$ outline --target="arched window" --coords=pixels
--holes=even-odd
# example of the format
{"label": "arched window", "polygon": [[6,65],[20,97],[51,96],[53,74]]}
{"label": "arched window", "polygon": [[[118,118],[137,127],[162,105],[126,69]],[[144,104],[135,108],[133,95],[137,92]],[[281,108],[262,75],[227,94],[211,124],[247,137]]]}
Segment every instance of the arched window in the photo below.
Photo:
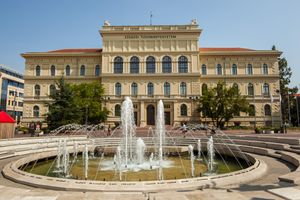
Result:
{"label": "arched window", "polygon": [[146,73],[155,73],[155,58],[153,56],[149,56],[148,58],[147,56],[146,63]]}
{"label": "arched window", "polygon": [[56,89],[55,85],[51,84],[49,88],[50,92],[50,95],[54,95],[56,93]]}
{"label": "arched window", "polygon": [[148,96],[153,96],[154,94],[154,88],[153,83],[149,82],[151,83],[148,83],[147,88],[147,92]]}
{"label": "arched window", "polygon": [[186,84],[185,82],[181,82],[180,87],[180,95],[182,96],[186,96],[187,95],[187,91]]}
{"label": "arched window", "polygon": [[132,58],[131,56],[130,63],[130,73],[139,73],[139,58],[135,56],[133,56]]}
{"label": "arched window", "polygon": [[117,96],[121,96],[121,84],[120,83],[116,83],[115,86],[115,95]]}
{"label": "arched window", "polygon": [[202,84],[202,88],[201,86],[202,91],[202,95],[204,95],[204,92],[205,94],[208,90],[208,88],[207,84]]}
{"label": "arched window", "polygon": [[96,65],[95,70],[95,76],[100,76],[101,70],[99,65]]}
{"label": "arched window", "polygon": [[39,117],[40,113],[39,112],[39,106],[34,106],[33,109],[33,117]]}
{"label": "arched window", "polygon": [[52,65],[50,70],[51,72],[50,71],[51,75],[51,76],[55,76],[56,72],[56,69],[54,65]]}
{"label": "arched window", "polygon": [[249,97],[250,96],[254,96],[254,87],[252,83],[249,83],[248,86],[247,90],[248,92]]}
{"label": "arched window", "polygon": [[37,65],[35,69],[36,75],[36,76],[40,76],[41,73],[41,69],[39,65]]}
{"label": "arched window", "polygon": [[164,95],[166,96],[170,96],[170,83],[166,82],[164,84]]}
{"label": "arched window", "polygon": [[218,64],[216,68],[216,74],[218,75],[222,75],[222,68],[221,64]]}
{"label": "arched window", "polygon": [[251,64],[248,64],[247,67],[247,75],[252,75],[253,73],[253,68]]}
{"label": "arched window", "polygon": [[180,112],[181,116],[187,116],[187,106],[184,104],[183,103],[180,107]]}
{"label": "arched window", "polygon": [[268,74],[268,65],[267,64],[263,64],[263,74],[266,75]]}
{"label": "arched window", "polygon": [[121,115],[121,106],[118,104],[116,104],[115,107],[115,116],[120,117]]}
{"label": "arched window", "polygon": [[162,60],[162,72],[165,73],[171,73],[172,71],[172,61],[170,57],[168,56],[164,56]]}
{"label": "arched window", "polygon": [[70,66],[68,64],[65,69],[65,72],[66,76],[70,76]]}
{"label": "arched window", "polygon": [[264,107],[264,110],[265,116],[271,116],[271,106],[268,104],[267,103]]}
{"label": "arched window", "polygon": [[269,95],[270,93],[269,88],[269,84],[265,83],[264,82],[263,89],[263,94],[265,95]]}
{"label": "arched window", "polygon": [[203,64],[201,68],[202,75],[207,75],[207,68],[205,64]]}
{"label": "arched window", "polygon": [[232,69],[231,72],[232,70],[232,75],[237,75],[237,65],[235,64],[232,65]]}
{"label": "arched window", "polygon": [[188,71],[188,59],[184,56],[180,56],[178,60],[178,72],[181,73],[187,73]]}
{"label": "arched window", "polygon": [[40,96],[40,85],[35,85],[34,90],[35,97],[36,96]]}
{"label": "arched window", "polygon": [[116,57],[114,60],[114,73],[117,74],[122,74],[123,72],[123,59],[120,57]]}
{"label": "arched window", "polygon": [[138,92],[138,87],[137,82],[136,84],[135,82],[131,84],[131,95],[133,96],[137,96]]}
{"label": "arched window", "polygon": [[255,116],[256,115],[255,106],[254,105],[250,105],[249,108],[249,116]]}
{"label": "arched window", "polygon": [[80,76],[85,76],[85,66],[83,65],[81,65],[80,70]]}
{"label": "arched window", "polygon": [[234,89],[234,93],[237,94],[239,93],[239,88],[237,83],[233,83],[232,88]]}

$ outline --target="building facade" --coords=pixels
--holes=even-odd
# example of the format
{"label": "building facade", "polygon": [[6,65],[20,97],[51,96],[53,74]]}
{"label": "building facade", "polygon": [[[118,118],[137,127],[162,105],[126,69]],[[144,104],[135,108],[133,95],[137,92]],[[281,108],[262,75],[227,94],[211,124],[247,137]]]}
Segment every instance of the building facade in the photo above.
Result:
{"label": "building facade", "polygon": [[0,110],[6,112],[18,122],[20,121],[23,115],[23,109],[24,87],[24,82],[23,75],[3,65],[0,65],[0,93],[1,97],[0,106]]}
{"label": "building facade", "polygon": [[228,85],[238,87],[242,95],[246,95],[256,113],[251,115],[242,113],[231,121],[232,125],[265,125],[280,124],[279,72],[278,67],[278,58],[282,52],[267,50],[255,50],[243,48],[205,48],[199,47],[199,38],[202,31],[194,19],[189,25],[112,26],[106,21],[100,32],[103,45],[102,49],[64,49],[46,52],[25,53],[21,55],[26,59],[25,78],[24,122],[37,121],[43,121],[42,115],[48,112],[44,102],[49,101],[48,95],[55,87],[54,83],[63,73],[67,80],[73,83],[80,83],[94,81],[98,81],[104,85],[105,91],[104,104],[110,112],[107,123],[114,124],[120,122],[120,111],[122,102],[126,96],[130,96],[134,104],[135,121],[138,126],[154,125],[157,102],[162,98],[165,108],[165,123],[171,125],[178,125],[183,122],[191,121],[196,122],[209,122],[209,120],[202,117],[197,111],[197,100],[206,88],[216,86],[220,81],[224,81]]}

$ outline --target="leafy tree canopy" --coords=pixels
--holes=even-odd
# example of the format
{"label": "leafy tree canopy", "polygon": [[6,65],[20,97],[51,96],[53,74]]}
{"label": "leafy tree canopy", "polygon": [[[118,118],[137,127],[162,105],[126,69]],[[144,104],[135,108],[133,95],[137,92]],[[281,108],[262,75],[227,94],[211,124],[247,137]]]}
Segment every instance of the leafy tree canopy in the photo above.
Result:
{"label": "leafy tree canopy", "polygon": [[48,125],[50,130],[57,128],[60,126],[73,123],[84,124],[86,123],[91,124],[97,124],[106,120],[108,113],[107,109],[102,107],[102,97],[104,93],[104,89],[102,85],[98,82],[78,84],[73,85],[66,83],[64,77],[61,77],[56,83],[56,91],[49,96],[52,101],[49,103],[47,103],[49,110],[46,116],[46,121]]}
{"label": "leafy tree canopy", "polygon": [[46,121],[50,130],[54,129],[60,126],[72,123],[79,123],[81,118],[81,113],[79,107],[75,104],[74,99],[74,94],[71,88],[70,84],[66,84],[64,77],[61,77],[56,83],[56,91],[50,95],[51,102],[46,104],[47,105],[49,109],[48,113],[46,115]]}
{"label": "leafy tree canopy", "polygon": [[208,88],[199,99],[199,104],[198,111],[201,112],[203,117],[206,117],[211,119],[214,126],[221,128],[224,124],[229,122],[234,116],[238,116],[240,112],[249,112],[249,104],[245,97],[240,94],[236,86],[229,87],[224,84],[226,83],[218,83],[217,87],[212,88]]}
{"label": "leafy tree canopy", "polygon": [[72,89],[74,92],[74,99],[75,103],[80,109],[82,114],[81,123],[96,124],[97,124],[106,120],[107,119],[108,111],[107,109],[102,107],[102,101],[104,92],[104,88],[101,84],[97,82],[92,82],[94,83],[84,83],[80,84],[72,85]]}

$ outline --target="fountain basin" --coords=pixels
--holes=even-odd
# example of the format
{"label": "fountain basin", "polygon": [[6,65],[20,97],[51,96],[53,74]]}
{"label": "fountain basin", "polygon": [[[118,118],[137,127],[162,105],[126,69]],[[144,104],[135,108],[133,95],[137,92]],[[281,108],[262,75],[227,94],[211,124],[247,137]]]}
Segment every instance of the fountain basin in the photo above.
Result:
{"label": "fountain basin", "polygon": [[[49,177],[37,175],[22,171],[19,168],[30,162],[33,162],[38,159],[43,159],[56,156],[56,152],[46,152],[27,156],[12,162],[5,166],[3,170],[3,175],[7,178],[20,183],[32,186],[51,189],[85,191],[158,191],[163,190],[186,189],[195,189],[201,187],[207,187],[222,186],[234,184],[238,184],[254,180],[264,175],[267,168],[265,164],[259,160],[256,159],[252,156],[247,154],[247,158],[253,163],[253,165],[245,169],[229,173],[211,176],[209,177],[202,177],[177,179],[158,181],[106,181],[80,180]],[[230,155],[226,149],[223,149],[222,153]],[[242,155],[236,152],[236,156],[242,158]]]}

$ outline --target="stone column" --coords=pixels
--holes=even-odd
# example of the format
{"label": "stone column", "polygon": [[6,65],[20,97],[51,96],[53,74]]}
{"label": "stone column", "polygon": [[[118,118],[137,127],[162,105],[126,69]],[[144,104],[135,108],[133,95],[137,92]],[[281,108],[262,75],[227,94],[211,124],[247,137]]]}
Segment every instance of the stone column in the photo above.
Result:
{"label": "stone column", "polygon": [[147,125],[145,119],[145,108],[144,101],[141,101],[140,104],[140,127],[145,127]]}

